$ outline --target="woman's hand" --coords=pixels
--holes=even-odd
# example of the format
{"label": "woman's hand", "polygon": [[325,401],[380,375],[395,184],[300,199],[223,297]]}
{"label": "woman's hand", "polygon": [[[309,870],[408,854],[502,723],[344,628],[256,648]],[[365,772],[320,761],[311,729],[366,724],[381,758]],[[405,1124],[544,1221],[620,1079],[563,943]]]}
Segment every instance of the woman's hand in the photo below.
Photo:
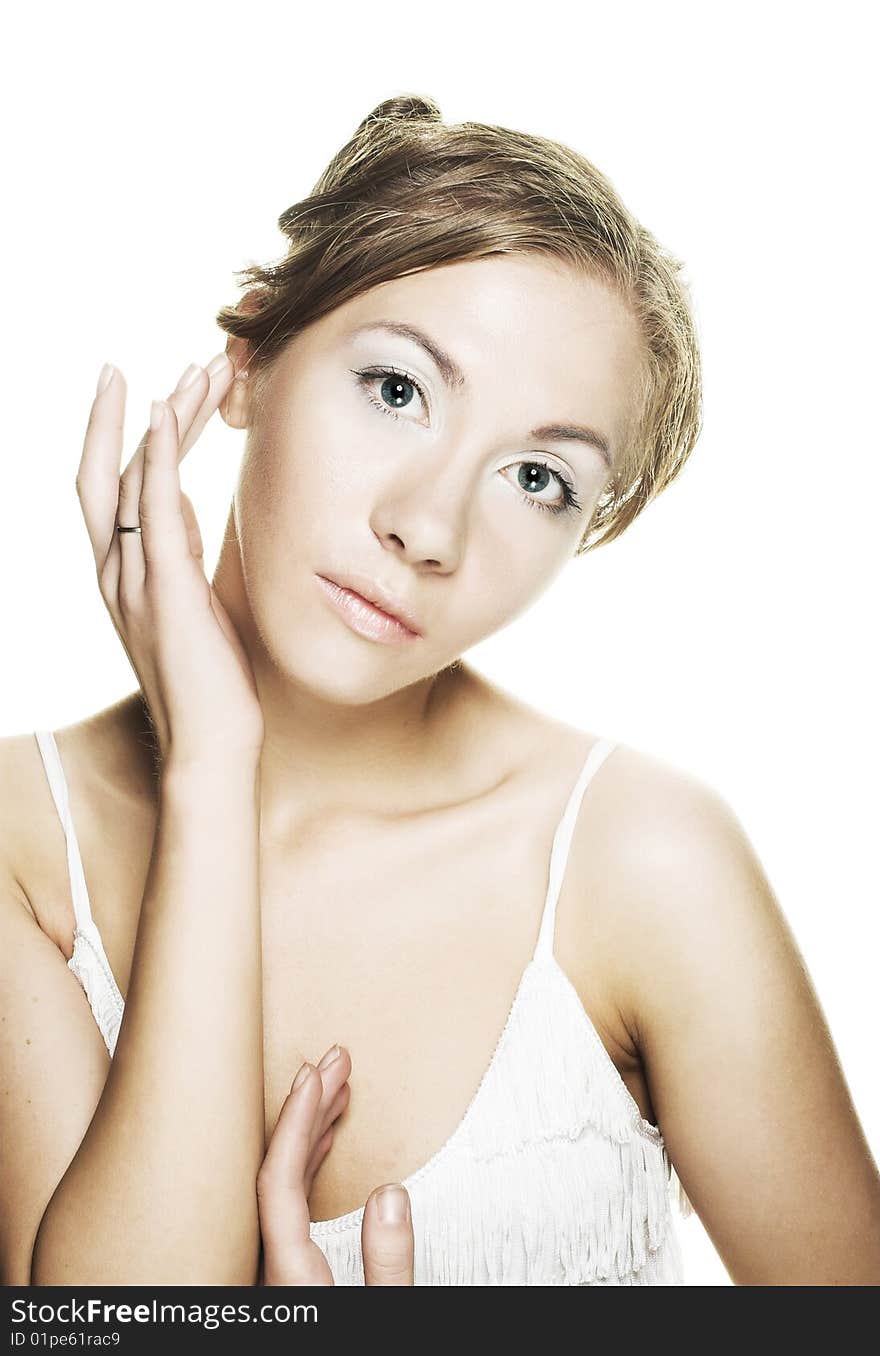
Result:
{"label": "woman's hand", "polygon": [[[91,409],[76,486],[94,553],[101,594],[140,683],[156,733],[162,764],[173,750],[175,761],[190,762],[215,753],[259,759],[264,733],[262,713],[249,660],[238,635],[204,573],[201,536],[191,502],[180,488],[179,463],[229,390],[234,368],[226,354],[219,354],[208,368],[190,367],[167,402],[153,402],[153,418],[133,457],[120,477],[126,388],[122,374],[113,368],[110,383],[96,395]],[[141,527],[141,532],[116,533],[116,525]]]}
{"label": "woman's hand", "polygon": [[[348,1104],[350,1059],[343,1049],[331,1063],[329,1050],[316,1069],[308,1062],[302,1066],[283,1105],[256,1181],[263,1248],[260,1284],[280,1286],[334,1285],[332,1274],[322,1251],[310,1237],[308,1197],[314,1177],[332,1142],[334,1122]],[[414,1243],[408,1193],[396,1183],[374,1189],[367,1201],[362,1224],[361,1241],[366,1285],[413,1285]]]}

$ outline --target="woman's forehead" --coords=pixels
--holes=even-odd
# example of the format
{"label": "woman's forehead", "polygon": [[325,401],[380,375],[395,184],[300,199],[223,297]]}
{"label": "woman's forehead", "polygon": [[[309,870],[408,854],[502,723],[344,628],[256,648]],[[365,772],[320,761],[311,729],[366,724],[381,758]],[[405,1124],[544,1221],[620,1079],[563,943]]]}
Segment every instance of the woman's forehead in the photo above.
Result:
{"label": "woman's forehead", "polygon": [[479,400],[491,392],[510,402],[522,403],[524,418],[533,413],[535,424],[587,424],[612,445],[619,442],[631,407],[631,398],[641,367],[641,345],[637,322],[616,294],[600,281],[552,261],[518,256],[500,256],[438,267],[391,280],[347,302],[328,317],[323,337],[329,347],[344,343],[351,355],[369,361],[408,361],[459,398]]}
{"label": "woman's forehead", "polygon": [[615,324],[635,328],[635,321],[617,295],[603,281],[547,257],[508,254],[442,265],[401,276],[375,286],[337,309],[340,326],[354,325],[400,309],[418,308],[423,316],[460,333],[460,341],[465,341],[469,332],[478,330],[499,340],[509,338],[516,340],[528,333],[561,325],[565,327]]}

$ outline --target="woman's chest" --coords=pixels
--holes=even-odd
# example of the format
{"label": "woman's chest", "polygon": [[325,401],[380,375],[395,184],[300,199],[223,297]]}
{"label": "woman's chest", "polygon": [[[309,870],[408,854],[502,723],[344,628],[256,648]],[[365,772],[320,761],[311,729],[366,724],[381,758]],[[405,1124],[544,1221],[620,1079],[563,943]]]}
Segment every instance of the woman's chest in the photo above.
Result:
{"label": "woman's chest", "polygon": [[350,1102],[336,1124],[332,1149],[316,1177],[310,1201],[313,1219],[332,1218],[360,1206],[374,1186],[410,1175],[434,1154],[458,1126],[490,1061],[536,939],[546,881],[546,852],[513,827],[499,853],[496,836],[474,823],[451,832],[428,826],[394,831],[394,846],[353,836],[338,842],[332,854],[319,842],[292,861],[273,855],[261,867],[265,1113],[268,1140],[297,1070],[306,1058],[316,1064],[333,1043],[345,1046],[351,1058]]}

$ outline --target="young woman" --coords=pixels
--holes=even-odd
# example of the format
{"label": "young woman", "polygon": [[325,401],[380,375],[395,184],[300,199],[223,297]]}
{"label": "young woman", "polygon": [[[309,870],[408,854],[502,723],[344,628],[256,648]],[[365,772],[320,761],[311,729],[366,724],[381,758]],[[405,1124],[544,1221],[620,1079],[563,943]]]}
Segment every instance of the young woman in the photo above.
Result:
{"label": "young woman", "polygon": [[[617,536],[676,475],[700,433],[700,361],[681,265],[628,212],[605,177],[566,146],[482,123],[445,126],[433,102],[404,96],[380,105],[333,160],[311,195],[281,216],[290,250],[278,264],[246,270],[245,297],[219,314],[227,350],[184,374],[119,476],[126,383],[107,366],[91,411],[77,484],[102,594],[139,681],[133,694],[77,725],[3,741],[2,1267],[6,1284],[682,1284],[674,1208],[694,1203],[736,1284],[856,1284],[880,1280],[880,1182],[803,961],[750,844],[723,798],[693,777],[602,734],[568,726],[484,680],[460,656],[529,608],[573,557]],[[177,467],[216,410],[248,439],[219,561],[209,584],[195,516]]]}

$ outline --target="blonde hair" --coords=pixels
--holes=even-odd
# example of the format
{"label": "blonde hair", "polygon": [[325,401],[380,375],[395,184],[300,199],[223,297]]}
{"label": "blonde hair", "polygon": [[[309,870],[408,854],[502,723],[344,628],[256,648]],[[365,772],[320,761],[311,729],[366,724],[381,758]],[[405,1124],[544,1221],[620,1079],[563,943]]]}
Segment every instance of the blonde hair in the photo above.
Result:
{"label": "blonde hair", "polygon": [[690,294],[679,273],[684,266],[627,210],[607,178],[580,154],[561,143],[508,128],[473,122],[444,125],[437,103],[426,97],[402,95],[380,102],[331,161],[309,196],[286,209],[277,223],[290,242],[286,255],[273,265],[251,265],[235,274],[249,290],[239,304],[220,309],[216,322],[229,335],[249,341],[257,401],[272,362],[290,339],[329,311],[382,282],[435,266],[508,253],[545,255],[587,272],[617,293],[637,319],[644,360],[625,447],[579,543],[576,555],[615,539],[677,475],[699,437],[702,421],[701,364]]}

